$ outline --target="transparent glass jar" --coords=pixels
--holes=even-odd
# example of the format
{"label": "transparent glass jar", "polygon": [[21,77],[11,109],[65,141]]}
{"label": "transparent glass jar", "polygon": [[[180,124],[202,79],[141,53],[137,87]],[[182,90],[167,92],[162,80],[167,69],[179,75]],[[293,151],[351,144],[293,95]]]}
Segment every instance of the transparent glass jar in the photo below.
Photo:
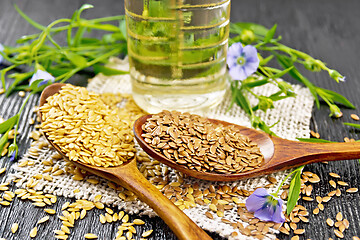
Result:
{"label": "transparent glass jar", "polygon": [[227,84],[226,61],[226,54],[228,43],[230,7],[230,0],[125,0],[125,5],[128,41],[128,52],[133,96],[137,104],[146,111],[150,113],[156,113],[164,109],[171,110],[190,111],[208,108],[219,103],[224,96]]}

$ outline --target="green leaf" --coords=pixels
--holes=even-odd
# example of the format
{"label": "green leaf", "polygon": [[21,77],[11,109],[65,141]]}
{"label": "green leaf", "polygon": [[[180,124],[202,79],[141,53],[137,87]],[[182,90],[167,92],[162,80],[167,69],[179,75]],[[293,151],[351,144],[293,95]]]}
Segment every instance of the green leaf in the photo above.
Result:
{"label": "green leaf", "polygon": [[28,22],[34,27],[41,30],[45,30],[46,28],[46,27],[36,22],[29,17],[23,12],[20,10],[16,4],[14,4],[14,6],[17,12]]}
{"label": "green leaf", "polygon": [[97,29],[105,31],[114,32],[118,32],[120,31],[119,27],[115,26],[116,25],[106,24],[100,24],[92,23],[88,21],[84,20],[81,21],[82,26],[89,28]]}
{"label": "green leaf", "polygon": [[126,21],[124,20],[122,21],[121,21],[119,25],[120,31],[122,33],[124,41],[125,40],[127,39],[127,34]]}
{"label": "green leaf", "polygon": [[241,32],[245,29],[250,30],[254,32],[254,34],[264,37],[265,37],[269,30],[270,29],[268,29],[262,25],[253,23],[245,22],[239,22],[237,23],[230,23],[230,33],[241,34]]}
{"label": "green leaf", "polygon": [[351,123],[347,122],[345,122],[342,124],[353,127],[360,129],[360,124]]}
{"label": "green leaf", "polygon": [[248,79],[245,81],[243,81],[242,85],[244,88],[249,87],[247,88],[251,88],[264,85],[270,82],[269,81],[268,79],[254,79],[254,78],[249,81],[249,79]]}
{"label": "green leaf", "polygon": [[275,54],[276,57],[279,63],[286,69],[292,67],[293,67],[289,72],[290,75],[295,79],[302,83],[307,87],[308,87],[313,96],[314,96],[317,107],[320,108],[320,103],[317,95],[316,88],[308,79],[301,74],[293,64],[290,58],[286,56],[277,54]]}
{"label": "green leaf", "polygon": [[8,135],[9,131],[6,131],[5,135],[4,133],[3,135],[0,139],[0,152],[2,152],[4,147],[8,140]]}
{"label": "green leaf", "polygon": [[300,174],[301,176],[301,172],[299,169],[294,175],[291,181],[289,191],[287,205],[287,215],[289,215],[294,208],[296,204],[299,197],[301,185],[301,179]]}
{"label": "green leaf", "polygon": [[332,141],[327,140],[323,139],[311,138],[295,138],[298,140],[302,142],[306,142],[319,143],[332,143]]}
{"label": "green leaf", "polygon": [[234,102],[239,106],[249,115],[251,115],[252,112],[249,101],[248,100],[243,94],[242,91],[242,89],[238,89],[237,87],[232,84],[231,88],[232,90]]}
{"label": "green leaf", "polygon": [[12,117],[8,119],[0,124],[0,134],[2,134],[13,128],[17,121],[19,116],[18,114],[17,114]]}
{"label": "green leaf", "polygon": [[326,97],[326,98],[344,105],[345,106],[349,108],[355,109],[356,107],[346,98],[340,94],[330,90],[321,88],[320,87],[316,87],[316,90],[320,96],[325,95]]}
{"label": "green leaf", "polygon": [[116,75],[121,75],[130,73],[128,71],[124,71],[108,67],[101,65],[97,64],[93,66],[93,71],[94,69],[95,74],[101,73],[107,76]]}
{"label": "green leaf", "polygon": [[68,60],[72,63],[77,67],[80,68],[85,68],[87,65],[87,60],[83,56],[79,55],[74,52],[70,51],[64,51],[64,55],[68,58]]}
{"label": "green leaf", "polygon": [[80,22],[80,16],[81,14],[84,10],[94,8],[94,6],[90,4],[83,4],[79,9],[77,12],[76,17],[78,22],[79,20]]}
{"label": "green leaf", "polygon": [[266,65],[270,62],[269,61],[273,59],[274,55],[271,55],[266,58],[264,59],[261,59],[259,65],[262,66]]}
{"label": "green leaf", "polygon": [[277,24],[275,24],[267,33],[263,41],[266,43],[268,42],[273,38],[277,28]]}
{"label": "green leaf", "polygon": [[6,92],[6,97],[7,97],[14,91],[15,87],[21,84],[32,76],[34,73],[32,70],[31,72],[23,73],[16,73],[9,75],[10,78],[14,78],[15,79],[14,81],[9,87]]}

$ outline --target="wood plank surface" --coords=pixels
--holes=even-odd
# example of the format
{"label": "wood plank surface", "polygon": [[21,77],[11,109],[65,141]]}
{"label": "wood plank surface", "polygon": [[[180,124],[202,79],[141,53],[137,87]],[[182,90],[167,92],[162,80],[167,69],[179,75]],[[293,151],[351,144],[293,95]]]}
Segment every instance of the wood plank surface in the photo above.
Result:
{"label": "wood plank surface", "polygon": [[[310,74],[304,73],[319,86],[331,89],[342,94],[358,107],[360,107],[360,66],[359,62],[360,50],[360,1],[356,0],[339,1],[335,0],[300,1],[284,0],[232,0],[231,22],[244,21],[259,23],[269,27],[276,23],[278,24],[278,34],[282,35],[284,43],[307,53],[326,62],[329,66],[338,70],[347,77],[345,83],[337,84],[324,73]],[[63,17],[71,17],[73,11],[81,6],[86,1],[80,0],[0,0],[0,43],[8,45],[16,45],[15,40],[23,35],[34,33],[34,29],[17,14],[13,6],[13,2],[33,19],[45,25],[56,19]],[[332,228],[328,227],[325,221],[328,217],[335,219],[336,215],[340,210],[350,223],[350,227],[346,232],[344,239],[352,239],[352,236],[360,236],[360,193],[351,194],[343,192],[342,196],[333,198],[330,202],[325,204],[325,210],[316,215],[309,215],[310,223],[304,224],[298,224],[298,228],[303,228],[307,231],[301,239],[336,239]],[[36,224],[37,220],[46,215],[43,210],[35,208],[30,202],[26,202],[15,199],[10,207],[0,207],[0,238],[11,239],[30,239],[29,232]],[[354,122],[350,117],[351,112],[360,115],[360,110],[343,109],[344,116],[340,119],[328,118],[329,111],[323,103],[319,109],[314,108],[311,129],[320,133],[322,138],[334,141],[343,141],[344,136],[360,140],[360,132],[344,125],[343,122]],[[353,187],[360,187],[360,163],[356,160],[334,162],[327,164],[313,164],[306,166],[305,171],[310,171],[319,175],[321,179],[320,183],[314,185],[314,194],[324,196],[333,189],[328,182],[331,178],[328,172],[335,172],[342,176],[341,180],[349,183]],[[79,222],[69,239],[83,239],[84,234],[90,232],[98,234],[100,239],[114,239],[117,230],[115,224],[108,224],[102,225],[97,223],[101,210],[94,210],[89,212],[87,218]],[[115,15],[124,13],[123,1],[115,0],[90,0],[86,3],[94,4],[95,8],[85,12],[86,17],[97,17]],[[20,157],[24,154],[30,143],[28,136],[33,129],[27,124],[29,119],[35,116],[31,107],[37,104],[39,96],[33,96],[27,105],[20,122],[19,130],[21,134],[18,140]],[[161,240],[177,239],[161,219],[140,216],[147,223],[138,229],[139,233],[148,229],[154,229],[154,234],[148,239]],[[7,98],[0,94],[0,115],[6,119],[14,115],[20,107],[23,99],[14,94]],[[50,221],[39,226],[37,239],[53,239],[53,230],[60,229],[61,221],[55,216],[51,216]],[[9,169],[12,163],[7,157],[1,157],[0,166]],[[304,205],[311,211],[316,207],[316,203],[300,200],[299,203]],[[19,222],[19,231],[15,234],[10,233],[10,228],[13,222]],[[59,211],[63,203],[72,200],[60,197],[55,207]],[[88,76],[76,76],[72,81],[83,84]],[[284,240],[291,237],[281,234],[277,237]],[[223,239],[215,234],[210,234],[215,239]],[[7,173],[0,175],[0,183],[5,177]],[[284,78],[288,81],[295,83],[292,79]]]}

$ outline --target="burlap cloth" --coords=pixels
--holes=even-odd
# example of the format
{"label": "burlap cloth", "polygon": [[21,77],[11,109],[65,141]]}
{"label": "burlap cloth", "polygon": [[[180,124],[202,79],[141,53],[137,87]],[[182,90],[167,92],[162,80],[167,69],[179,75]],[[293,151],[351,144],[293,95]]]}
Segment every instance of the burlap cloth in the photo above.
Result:
{"label": "burlap cloth", "polygon": [[[57,176],[53,176],[53,181],[40,180],[34,189],[39,190],[59,196],[72,197],[79,199],[93,200],[97,194],[103,194],[101,201],[105,204],[116,207],[132,214],[142,214],[152,216],[156,215],[148,206],[138,200],[130,201],[124,201],[119,196],[120,191],[116,191],[109,187],[107,181],[93,176],[87,177],[101,180],[99,184],[93,184],[86,181],[86,179],[79,181],[74,181],[69,173]],[[255,112],[268,124],[271,125],[278,122],[271,130],[281,137],[294,140],[298,137],[303,138],[309,137],[309,128],[311,115],[313,104],[313,97],[308,89],[297,85],[293,85],[294,90],[297,95],[295,98],[289,98],[275,102],[275,108],[267,111],[267,113],[260,111]],[[224,217],[219,217],[214,213],[214,219],[210,219],[204,215],[209,209],[208,204],[202,205],[198,205],[183,210],[187,215],[202,228],[217,233],[223,237],[230,239],[254,239],[241,234],[228,223],[221,220],[223,218],[233,222],[241,221],[235,207],[224,212]],[[33,176],[42,172],[47,167],[42,164],[43,160],[51,159],[51,156],[56,152],[49,148],[43,148],[38,150],[40,154],[36,156],[29,150],[19,162],[20,163],[25,160],[32,160],[35,164],[24,167],[19,167],[15,164],[13,168],[14,172],[11,176],[21,180],[17,182],[17,187],[25,187],[27,180]],[[113,93],[131,93],[130,79],[129,75],[122,75],[107,77],[102,75],[98,75],[89,82],[87,89],[100,93],[110,92]],[[231,101],[231,93],[228,92],[222,102],[215,108],[199,114],[209,117],[223,120],[245,126],[250,127],[250,123],[248,118],[244,111],[235,105],[231,109],[227,111],[229,105]],[[215,187],[227,185],[232,188],[235,187],[251,191],[258,187],[262,187],[270,184],[266,177],[260,177],[242,181],[228,182],[212,182],[186,177],[180,188],[187,184],[199,183],[199,190],[203,190],[208,188],[212,183]],[[273,85],[269,84],[254,89],[257,94],[269,96],[277,90]],[[120,69],[128,70],[128,65],[127,61],[113,60],[113,65]],[[271,175],[276,179],[278,184],[283,180],[288,172],[279,172]],[[177,173],[171,169],[167,174],[170,183],[177,181]],[[275,239],[277,230],[271,228],[269,232],[264,239]],[[59,160],[55,164],[64,169],[65,164],[65,160]],[[277,188],[276,184],[268,189],[269,192],[274,192]],[[235,230],[240,234],[235,237],[230,236]],[[250,102],[254,104],[256,99],[251,97]],[[246,197],[240,197],[241,202],[245,202]],[[244,222],[244,227],[248,224]]]}

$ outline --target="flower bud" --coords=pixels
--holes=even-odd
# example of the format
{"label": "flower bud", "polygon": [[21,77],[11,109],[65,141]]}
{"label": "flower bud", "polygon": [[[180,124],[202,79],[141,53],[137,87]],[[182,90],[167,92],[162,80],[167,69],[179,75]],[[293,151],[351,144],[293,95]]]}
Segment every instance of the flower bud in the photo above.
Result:
{"label": "flower bud", "polygon": [[333,116],[337,118],[343,117],[342,116],[343,114],[342,113],[338,106],[334,104],[331,104],[330,107],[330,113],[329,115],[330,117]]}
{"label": "flower bud", "polygon": [[321,71],[322,69],[323,64],[322,63],[320,60],[306,60],[304,64],[304,67],[310,71],[317,72]]}
{"label": "flower bud", "polygon": [[241,42],[245,44],[245,45],[248,44],[252,43],[256,38],[253,31],[245,29],[243,31],[242,29],[240,40],[241,38]]}
{"label": "flower bud", "polygon": [[265,112],[266,110],[270,108],[274,108],[274,107],[272,99],[268,98],[269,97],[260,96],[259,99],[258,107]]}
{"label": "flower bud", "polygon": [[338,71],[331,69],[327,72],[329,72],[330,77],[334,79],[334,80],[338,82],[340,81],[344,82],[345,80],[345,76],[342,76]]}

